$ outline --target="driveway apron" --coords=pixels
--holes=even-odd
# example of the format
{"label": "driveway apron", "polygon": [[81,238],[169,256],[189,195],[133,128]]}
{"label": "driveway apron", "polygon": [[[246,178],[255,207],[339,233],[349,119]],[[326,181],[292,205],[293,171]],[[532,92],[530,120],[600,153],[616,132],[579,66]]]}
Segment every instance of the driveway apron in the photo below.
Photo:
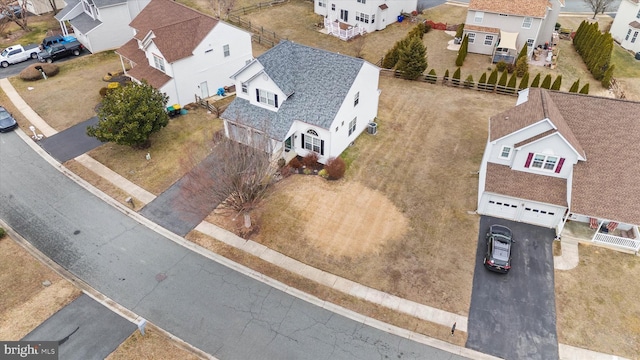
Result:
{"label": "driveway apron", "polygon": [[[559,359],[556,323],[552,244],[554,237],[553,230],[532,225],[495,218],[482,216],[480,220],[480,228],[470,310],[469,315],[467,347],[479,351],[507,359]],[[491,224],[499,224],[509,227],[513,232],[515,243],[512,252],[512,268],[508,274],[499,274],[491,272],[484,268],[483,260],[486,249],[485,236]]]}
{"label": "driveway apron", "polygon": [[98,117],[93,117],[83,122],[75,125],[50,137],[42,139],[39,143],[43,149],[60,162],[63,163],[85,153],[96,148],[103,144],[99,140],[86,134],[87,127],[92,126],[98,123]]}
{"label": "driveway apron", "polygon": [[87,295],[85,293],[58,311],[28,334],[21,340],[44,341],[58,341],[58,359],[73,360],[89,360],[94,359],[99,360],[104,359],[112,352],[127,338],[136,330],[137,326],[97,302]]}
{"label": "driveway apron", "polygon": [[206,157],[203,161],[150,203],[145,206],[139,213],[150,220],[183,237],[192,230],[219,205],[210,190],[215,181],[211,176],[209,169],[219,163],[215,152]]}

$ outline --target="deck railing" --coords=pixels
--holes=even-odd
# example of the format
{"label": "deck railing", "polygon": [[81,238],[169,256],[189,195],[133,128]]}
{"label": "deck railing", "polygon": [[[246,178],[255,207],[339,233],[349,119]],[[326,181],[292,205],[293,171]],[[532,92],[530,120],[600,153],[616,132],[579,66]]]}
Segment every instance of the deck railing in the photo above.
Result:
{"label": "deck railing", "polygon": [[594,242],[610,245],[622,248],[636,252],[640,251],[640,240],[631,239],[602,233],[596,233],[593,239]]}

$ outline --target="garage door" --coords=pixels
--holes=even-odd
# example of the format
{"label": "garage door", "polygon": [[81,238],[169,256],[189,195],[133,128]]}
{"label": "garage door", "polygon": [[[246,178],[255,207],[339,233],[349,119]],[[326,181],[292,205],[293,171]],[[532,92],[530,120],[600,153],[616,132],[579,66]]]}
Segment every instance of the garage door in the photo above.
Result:
{"label": "garage door", "polygon": [[563,210],[556,207],[548,206],[541,204],[529,203],[525,203],[521,213],[519,221],[546,227],[554,227],[557,223],[557,219],[559,219],[559,212]]}
{"label": "garage door", "polygon": [[486,202],[484,205],[484,209],[482,209],[481,213],[486,215],[514,220],[515,220],[518,213],[518,203],[515,199],[511,199],[506,197],[502,197],[495,195],[491,195],[485,194],[482,198],[486,197]]}
{"label": "garage door", "polygon": [[560,220],[565,209],[562,207],[539,203],[492,194],[484,193],[478,213],[485,215],[492,216],[551,228],[556,226]]}

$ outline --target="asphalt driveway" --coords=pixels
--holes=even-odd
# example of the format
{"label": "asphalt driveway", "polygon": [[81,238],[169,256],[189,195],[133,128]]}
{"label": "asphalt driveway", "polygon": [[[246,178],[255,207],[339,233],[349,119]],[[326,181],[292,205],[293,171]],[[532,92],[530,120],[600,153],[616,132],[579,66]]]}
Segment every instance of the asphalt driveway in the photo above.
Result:
{"label": "asphalt driveway", "polygon": [[[532,225],[495,218],[482,216],[480,222],[480,226],[468,327],[468,338],[466,347],[506,359],[542,359],[547,360],[559,358],[556,324],[552,243],[555,235],[553,230]],[[507,275],[490,272],[483,267],[483,259],[486,247],[485,236],[491,224],[502,224],[512,229],[516,242],[513,249],[512,268]]]}
{"label": "asphalt driveway", "polygon": [[138,328],[137,326],[97,302],[87,295],[84,294],[57,312],[27,335],[21,340],[44,341],[58,341],[58,351],[59,359],[76,360],[104,359]]}
{"label": "asphalt driveway", "polygon": [[74,158],[102,145],[102,142],[86,134],[87,127],[93,126],[98,123],[98,117],[93,117],[83,122],[75,125],[50,137],[44,139],[39,142],[42,147],[46,151],[57,160],[62,163]]}

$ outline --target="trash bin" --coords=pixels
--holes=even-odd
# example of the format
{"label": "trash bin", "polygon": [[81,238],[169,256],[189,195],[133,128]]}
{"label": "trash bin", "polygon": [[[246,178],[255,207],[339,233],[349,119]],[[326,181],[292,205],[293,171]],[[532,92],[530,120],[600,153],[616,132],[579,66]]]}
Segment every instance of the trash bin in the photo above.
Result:
{"label": "trash bin", "polygon": [[403,15],[399,15],[397,18],[397,21],[401,23],[404,19],[404,16]]}
{"label": "trash bin", "polygon": [[635,59],[638,60],[640,60],[640,52],[637,52],[635,55]]}
{"label": "trash bin", "polygon": [[367,132],[372,135],[375,135],[377,132],[377,123],[373,122],[370,122],[368,125]]}

